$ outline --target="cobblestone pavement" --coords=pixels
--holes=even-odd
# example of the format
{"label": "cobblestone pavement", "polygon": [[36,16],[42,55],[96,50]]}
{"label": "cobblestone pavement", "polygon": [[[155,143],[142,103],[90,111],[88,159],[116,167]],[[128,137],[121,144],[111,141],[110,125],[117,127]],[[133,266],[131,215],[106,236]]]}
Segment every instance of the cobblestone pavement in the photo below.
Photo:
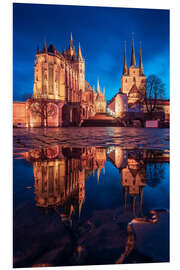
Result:
{"label": "cobblestone pavement", "polygon": [[25,151],[31,148],[46,147],[51,145],[58,144],[66,146],[74,146],[72,147],[81,146],[100,146],[104,147],[111,146],[120,146],[124,149],[169,149],[169,129],[156,129],[134,128],[112,127],[89,127],[79,128],[73,127],[75,128],[49,128],[45,129],[35,128],[14,128],[13,133],[13,139],[14,153]]}

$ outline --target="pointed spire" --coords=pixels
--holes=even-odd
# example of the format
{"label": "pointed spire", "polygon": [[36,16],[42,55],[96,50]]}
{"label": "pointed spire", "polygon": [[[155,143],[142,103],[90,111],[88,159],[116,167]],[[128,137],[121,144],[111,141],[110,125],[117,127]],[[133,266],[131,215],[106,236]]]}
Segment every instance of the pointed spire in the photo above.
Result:
{"label": "pointed spire", "polygon": [[97,81],[97,93],[100,94],[102,92],[100,90],[99,79]]}
{"label": "pointed spire", "polygon": [[142,53],[141,44],[140,46],[140,59],[139,63],[140,73],[142,75],[144,75],[143,65],[142,60]]}
{"label": "pointed spire", "polygon": [[37,54],[39,54],[39,46],[37,46]]}
{"label": "pointed spire", "polygon": [[134,43],[134,34],[133,32],[132,39],[132,46],[131,59],[131,66],[136,66],[135,54]]}
{"label": "pointed spire", "polygon": [[73,48],[73,42],[72,33],[71,31],[70,38],[70,48]]}
{"label": "pointed spire", "polygon": [[70,42],[73,42],[72,33],[71,31],[70,38]]}
{"label": "pointed spire", "polygon": [[79,43],[78,52],[78,60],[82,61],[83,59],[80,45],[80,41]]}
{"label": "pointed spire", "polygon": [[47,48],[46,41],[44,41],[43,50],[43,52],[47,53]]}
{"label": "pointed spire", "polygon": [[125,42],[124,55],[124,60],[123,71],[123,75],[127,75],[127,67],[126,54],[126,40]]}

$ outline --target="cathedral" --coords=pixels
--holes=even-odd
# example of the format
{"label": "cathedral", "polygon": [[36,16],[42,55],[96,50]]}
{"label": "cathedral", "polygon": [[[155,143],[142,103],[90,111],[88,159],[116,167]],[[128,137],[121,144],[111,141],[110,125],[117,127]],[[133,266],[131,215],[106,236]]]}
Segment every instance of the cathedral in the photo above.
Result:
{"label": "cathedral", "polygon": [[14,102],[14,110],[13,123],[15,127],[19,123],[21,123],[27,127],[50,127],[73,126],[80,126],[83,120],[95,115],[97,113],[106,113],[106,102],[105,93],[102,93],[100,88],[99,81],[97,81],[97,93],[85,79],[85,60],[82,55],[80,43],[79,44],[77,53],[73,41],[72,33],[71,32],[68,48],[60,53],[52,43],[48,48],[45,41],[42,50],[37,49],[34,65],[34,73],[33,94],[31,98],[26,100],[26,102]]}

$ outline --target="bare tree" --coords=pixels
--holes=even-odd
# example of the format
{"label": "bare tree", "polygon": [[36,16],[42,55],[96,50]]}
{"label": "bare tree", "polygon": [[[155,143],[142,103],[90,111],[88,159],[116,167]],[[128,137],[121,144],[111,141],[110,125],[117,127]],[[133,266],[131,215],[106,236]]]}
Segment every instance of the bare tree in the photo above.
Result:
{"label": "bare tree", "polygon": [[150,75],[146,80],[146,91],[143,92],[143,91],[140,93],[145,93],[140,95],[141,102],[144,102],[146,107],[146,111],[150,113],[157,111],[158,111],[158,104],[157,100],[159,99],[163,99],[165,95],[165,85],[159,77],[155,75]]}
{"label": "bare tree", "polygon": [[49,100],[41,98],[37,99],[33,98],[29,98],[28,101],[28,105],[31,112],[32,113],[35,115],[36,115],[40,116],[41,120],[41,127],[47,127],[48,125],[48,121],[47,121],[49,116],[54,117],[57,115],[57,110],[56,106],[49,101]]}

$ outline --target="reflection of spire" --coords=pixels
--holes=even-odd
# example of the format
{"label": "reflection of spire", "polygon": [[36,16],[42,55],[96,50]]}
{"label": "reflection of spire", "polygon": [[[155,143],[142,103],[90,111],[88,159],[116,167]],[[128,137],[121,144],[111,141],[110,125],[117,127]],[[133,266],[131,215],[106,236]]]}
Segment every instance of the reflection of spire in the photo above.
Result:
{"label": "reflection of spire", "polygon": [[103,175],[105,175],[105,165],[103,168]]}
{"label": "reflection of spire", "polygon": [[81,216],[81,212],[83,203],[83,200],[80,200],[79,207],[79,218]]}
{"label": "reflection of spire", "polygon": [[100,174],[101,171],[99,167],[97,170],[97,182],[99,182]]}
{"label": "reflection of spire", "polygon": [[143,194],[144,188],[142,185],[139,189],[139,202],[140,212],[142,216],[142,204]]}
{"label": "reflection of spire", "polygon": [[70,210],[70,217],[74,212],[74,207],[71,203]]}
{"label": "reflection of spire", "polygon": [[125,210],[126,209],[127,201],[127,192],[128,190],[127,189],[129,188],[125,187],[124,186],[123,192],[124,206]]}
{"label": "reflection of spire", "polygon": [[131,197],[131,201],[132,213],[133,217],[135,217],[135,207],[136,195],[132,195]]}

